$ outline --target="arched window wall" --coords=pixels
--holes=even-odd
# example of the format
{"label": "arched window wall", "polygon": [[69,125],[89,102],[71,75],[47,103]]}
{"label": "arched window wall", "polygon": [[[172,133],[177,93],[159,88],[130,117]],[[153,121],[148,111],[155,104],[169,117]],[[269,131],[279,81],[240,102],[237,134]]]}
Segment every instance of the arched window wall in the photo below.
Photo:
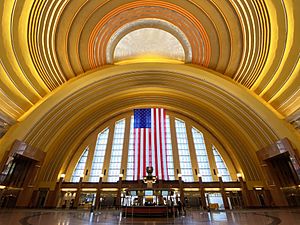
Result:
{"label": "arched window wall", "polygon": [[[198,180],[197,175],[201,174],[203,182],[218,181],[217,173],[222,175],[224,182],[230,181],[237,178],[235,177],[236,171],[228,155],[221,146],[222,146],[210,133],[198,124],[191,120],[181,115],[171,112],[167,112],[166,128],[167,148],[167,159],[169,180],[178,179],[178,174],[182,174],[182,180],[186,182],[193,182]],[[94,151],[89,151],[90,157],[85,157],[92,162],[87,162],[86,170],[89,171],[83,180],[93,182],[98,182],[100,174],[104,174],[104,181],[115,182],[119,179],[119,174],[123,173],[123,179],[129,180],[133,180],[133,116],[130,112],[114,119],[109,122],[109,126],[100,126],[96,132],[98,133],[95,143],[90,143],[90,146],[95,146]],[[75,171],[69,165],[68,172]],[[113,132],[110,136],[108,132]]]}

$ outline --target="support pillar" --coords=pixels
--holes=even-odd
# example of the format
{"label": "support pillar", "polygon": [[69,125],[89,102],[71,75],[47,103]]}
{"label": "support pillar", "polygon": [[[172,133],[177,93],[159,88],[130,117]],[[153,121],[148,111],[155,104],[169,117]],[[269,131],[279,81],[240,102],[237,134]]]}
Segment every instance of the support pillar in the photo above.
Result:
{"label": "support pillar", "polygon": [[118,189],[116,201],[116,209],[120,209],[121,205],[121,196],[122,186],[122,182],[123,174],[120,174],[119,177],[118,185]]}
{"label": "support pillar", "polygon": [[61,188],[65,175],[66,174],[61,174],[60,178],[59,179],[56,183],[54,191],[51,191],[48,196],[45,204],[45,208],[56,208],[59,200],[59,197],[61,193]]}
{"label": "support pillar", "polygon": [[241,174],[237,174],[238,180],[240,183],[241,188],[242,192],[242,197],[245,209],[246,207],[247,209],[250,205],[249,198],[250,200],[249,195],[249,191],[247,187],[246,182],[244,182],[244,181]]}
{"label": "support pillar", "polygon": [[95,205],[95,209],[98,210],[100,209],[100,204],[101,200],[100,200],[102,185],[103,176],[105,175],[101,174],[100,175],[99,180],[97,188],[96,198]]}
{"label": "support pillar", "polygon": [[223,177],[219,175],[219,177],[218,175],[220,185],[221,193],[224,205],[225,210],[226,209],[229,209],[229,205],[228,200],[226,195],[226,191],[225,191],[223,182],[222,178]]}
{"label": "support pillar", "polygon": [[76,195],[74,201],[74,207],[75,209],[78,208],[80,196],[81,194],[81,189],[83,178],[84,177],[80,177],[80,178],[77,188]]}
{"label": "support pillar", "polygon": [[184,193],[183,186],[182,175],[180,174],[178,174],[179,184],[180,195],[180,199],[181,203],[184,203]]}
{"label": "support pillar", "polygon": [[202,180],[202,176],[201,178],[200,174],[198,174],[199,182],[200,194],[201,200],[201,204],[203,208],[203,209],[207,209],[207,206],[205,198],[205,193],[203,184]]}

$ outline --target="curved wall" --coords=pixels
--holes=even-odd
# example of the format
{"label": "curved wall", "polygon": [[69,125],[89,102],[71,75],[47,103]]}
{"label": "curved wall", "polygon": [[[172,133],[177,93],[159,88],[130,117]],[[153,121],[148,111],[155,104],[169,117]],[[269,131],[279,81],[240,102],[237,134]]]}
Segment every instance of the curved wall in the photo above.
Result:
{"label": "curved wall", "polygon": [[56,181],[60,171],[66,169],[67,163],[83,140],[100,125],[118,115],[138,107],[162,107],[181,114],[200,124],[215,136],[238,162],[247,180],[262,180],[261,174],[255,152],[281,138],[288,137],[296,147],[300,149],[299,135],[285,121],[280,119],[277,114],[261,102],[243,86],[237,85],[227,78],[213,71],[193,66],[154,63],[113,66],[91,71],[69,81],[50,94],[31,111],[24,115],[18,124],[15,124],[1,140],[0,145],[1,154],[10,147],[11,143],[17,138],[48,153],[40,175],[39,180],[46,182]]}

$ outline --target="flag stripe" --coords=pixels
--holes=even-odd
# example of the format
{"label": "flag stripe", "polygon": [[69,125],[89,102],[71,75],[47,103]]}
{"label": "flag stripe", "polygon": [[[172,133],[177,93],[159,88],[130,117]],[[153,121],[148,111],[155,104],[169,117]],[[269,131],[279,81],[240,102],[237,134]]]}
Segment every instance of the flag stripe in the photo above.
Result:
{"label": "flag stripe", "polygon": [[145,128],[144,130],[143,137],[144,142],[143,149],[143,169],[141,174],[144,176],[142,177],[146,176],[146,157],[147,159],[146,150],[146,130],[149,130]]}
{"label": "flag stripe", "polygon": [[160,110],[158,109],[156,109],[157,113],[156,118],[156,130],[157,134],[156,138],[157,142],[157,155],[158,155],[157,157],[158,171],[157,175],[160,180],[162,178],[161,175],[162,170],[161,165],[161,150],[160,133]]}
{"label": "flag stripe", "polygon": [[[146,155],[145,160],[146,158],[145,163],[145,167],[149,165],[149,129],[146,129],[145,136],[146,144],[145,142]],[[144,177],[146,174],[147,173],[144,173]]]}
{"label": "flag stripe", "polygon": [[169,178],[168,171],[168,153],[167,149],[168,151],[167,144],[167,132],[166,121],[167,115],[166,117],[166,112],[164,109],[164,124],[163,122],[164,128],[164,138],[165,154],[166,158],[165,163],[166,163],[165,172],[167,178]]}
{"label": "flag stripe", "polygon": [[137,149],[138,147],[137,155],[138,153],[137,160],[138,160],[137,165],[138,163],[137,168],[137,176],[139,180],[140,176],[140,162],[139,164],[140,160],[140,134],[141,130],[140,129],[136,132],[138,133],[137,137],[138,135],[138,142]]}
{"label": "flag stripe", "polygon": [[156,175],[156,168],[155,164],[156,166],[155,155],[155,147],[154,143],[155,137],[155,133],[154,128],[155,130],[154,121],[154,109],[151,109],[151,135],[152,135],[151,138],[152,154],[152,160],[153,174]]}
{"label": "flag stripe", "polygon": [[135,153],[134,158],[134,176],[135,174],[134,180],[137,180],[138,179],[137,175],[138,161],[138,133],[137,135],[138,131],[136,128],[134,131],[134,155]]}

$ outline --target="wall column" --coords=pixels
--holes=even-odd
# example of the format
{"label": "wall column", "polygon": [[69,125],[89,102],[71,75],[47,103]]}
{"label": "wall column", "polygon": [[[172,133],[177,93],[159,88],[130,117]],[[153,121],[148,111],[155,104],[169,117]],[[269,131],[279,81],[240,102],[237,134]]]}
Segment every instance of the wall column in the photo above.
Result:
{"label": "wall column", "polygon": [[81,192],[81,188],[83,179],[83,177],[80,177],[80,178],[77,188],[76,195],[74,201],[74,208],[76,209],[78,207],[79,203],[80,196]]}
{"label": "wall column", "polygon": [[242,193],[242,197],[245,209],[246,208],[248,208],[250,206],[249,201],[249,192],[247,186],[245,181],[244,183],[244,181],[241,174],[237,174],[238,180],[240,182]]}
{"label": "wall column", "polygon": [[122,186],[122,182],[123,174],[119,174],[118,188],[116,202],[116,209],[120,209],[121,205],[121,196]]}
{"label": "wall column", "polygon": [[95,205],[95,210],[99,210],[100,206],[101,190],[102,186],[103,174],[100,174],[99,181],[97,188],[96,198]]}
{"label": "wall column", "polygon": [[180,196],[180,200],[183,205],[184,202],[184,193],[183,186],[182,175],[180,174],[178,174],[179,184]]}
{"label": "wall column", "polygon": [[201,175],[199,174],[198,173],[199,182],[200,194],[201,200],[201,204],[203,209],[207,209],[207,206],[205,198],[205,193],[203,184]]}
{"label": "wall column", "polygon": [[65,174],[61,174],[60,178],[59,178],[58,182],[56,182],[54,191],[50,191],[48,194],[45,205],[45,208],[56,208],[59,200],[59,197],[61,193],[61,188],[63,181],[65,177]]}
{"label": "wall column", "polygon": [[220,185],[221,193],[224,205],[225,210],[226,209],[229,209],[229,205],[225,189],[224,188],[223,179],[222,181],[222,176],[218,175],[220,176],[218,176]]}

